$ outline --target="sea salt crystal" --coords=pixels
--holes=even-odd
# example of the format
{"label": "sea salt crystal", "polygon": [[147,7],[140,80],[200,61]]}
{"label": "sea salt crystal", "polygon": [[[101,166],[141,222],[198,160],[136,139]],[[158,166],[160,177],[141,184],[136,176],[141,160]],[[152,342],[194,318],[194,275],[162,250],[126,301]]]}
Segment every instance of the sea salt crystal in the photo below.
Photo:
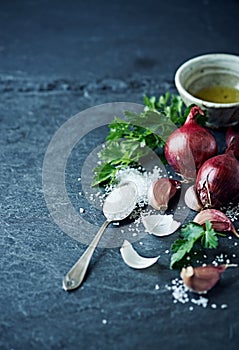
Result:
{"label": "sea salt crystal", "polygon": [[80,213],[84,213],[85,211],[85,209],[84,208],[80,208],[79,211]]}
{"label": "sea salt crystal", "polygon": [[102,324],[107,324],[107,320],[105,319],[103,319],[102,322]]}
{"label": "sea salt crystal", "polygon": [[155,290],[158,290],[159,289],[159,285],[157,283],[155,286]]}
{"label": "sea salt crystal", "polygon": [[203,306],[201,307],[206,308],[208,304],[208,299],[204,297],[201,296],[197,299],[193,298],[192,297],[191,302],[199,306]]}

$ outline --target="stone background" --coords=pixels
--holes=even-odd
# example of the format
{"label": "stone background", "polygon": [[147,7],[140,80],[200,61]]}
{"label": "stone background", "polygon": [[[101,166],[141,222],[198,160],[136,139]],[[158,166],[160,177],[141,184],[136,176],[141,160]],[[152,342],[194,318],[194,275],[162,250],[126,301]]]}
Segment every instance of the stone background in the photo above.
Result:
{"label": "stone background", "polygon": [[[83,252],[86,246],[66,235],[54,222],[46,206],[42,189],[42,165],[47,146],[57,129],[72,116],[86,108],[107,102],[125,101],[142,103],[144,94],[161,94],[168,90],[175,93],[174,72],[182,62],[195,55],[212,52],[225,52],[239,54],[238,42],[239,24],[238,18],[239,4],[238,0],[160,1],[107,1],[85,1],[38,0],[10,1],[2,0],[0,6],[0,169],[1,202],[0,221],[1,233],[0,237],[1,269],[0,298],[0,350],[45,349],[131,349],[202,349],[237,349],[239,342],[239,304],[237,296],[239,286],[237,269],[229,271],[218,287],[209,293],[209,305],[206,309],[195,306],[191,312],[188,304],[174,304],[171,293],[164,286],[179,274],[168,269],[170,256],[166,252],[175,237],[162,241],[148,235],[135,245],[137,250],[146,256],[163,255],[158,264],[144,271],[136,271],[129,268],[123,263],[118,249],[97,249],[84,285],[73,293],[68,293],[62,290],[62,277]],[[75,191],[77,187],[78,168],[68,175],[68,186]],[[230,254],[238,254],[238,249],[227,239],[223,249]],[[80,197],[73,191],[75,205],[80,207]],[[86,214],[91,215],[90,208],[86,206]],[[224,304],[229,306],[223,310],[219,306]],[[215,309],[211,308],[211,304],[220,305]]]}

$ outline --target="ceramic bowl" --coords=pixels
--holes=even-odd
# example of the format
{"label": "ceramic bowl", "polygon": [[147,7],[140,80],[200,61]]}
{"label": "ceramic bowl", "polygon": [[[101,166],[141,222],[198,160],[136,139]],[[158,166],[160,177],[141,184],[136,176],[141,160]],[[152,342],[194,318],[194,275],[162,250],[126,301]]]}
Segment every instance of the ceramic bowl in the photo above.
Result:
{"label": "ceramic bowl", "polygon": [[214,86],[222,87],[235,88],[239,90],[239,56],[228,54],[214,53],[199,56],[190,59],[181,65],[177,70],[175,76],[175,84],[178,92],[186,105],[196,104],[206,111],[207,119],[207,126],[214,128],[218,128],[231,126],[239,123],[239,100],[228,103],[211,102],[208,100],[194,96],[202,89]]}

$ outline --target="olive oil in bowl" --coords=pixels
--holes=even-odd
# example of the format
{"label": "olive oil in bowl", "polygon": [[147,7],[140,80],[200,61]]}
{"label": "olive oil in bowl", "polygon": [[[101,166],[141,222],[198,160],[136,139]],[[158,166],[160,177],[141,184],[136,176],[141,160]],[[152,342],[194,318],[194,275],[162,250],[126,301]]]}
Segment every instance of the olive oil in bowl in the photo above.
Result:
{"label": "olive oil in bowl", "polygon": [[216,86],[211,86],[203,88],[194,94],[195,97],[205,101],[216,103],[226,103],[224,104],[230,103],[234,103],[239,102],[239,90],[233,87],[214,85]]}

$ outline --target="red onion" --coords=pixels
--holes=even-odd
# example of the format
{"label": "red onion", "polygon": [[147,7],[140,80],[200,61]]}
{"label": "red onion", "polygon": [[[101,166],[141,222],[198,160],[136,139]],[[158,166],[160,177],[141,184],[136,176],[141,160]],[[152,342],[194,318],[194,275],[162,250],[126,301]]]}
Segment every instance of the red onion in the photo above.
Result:
{"label": "red onion", "polygon": [[206,161],[199,170],[196,181],[196,190],[199,198],[201,202],[204,207],[211,207],[218,208],[225,205],[229,204],[231,202],[237,202],[239,198],[239,161],[235,158],[234,151],[229,147],[224,154],[218,155]]}
{"label": "red onion", "polygon": [[203,111],[199,108],[201,107],[193,106],[183,126],[173,132],[166,141],[165,148],[165,156],[168,162],[176,172],[178,172],[184,177],[188,179],[196,179],[196,173],[203,163],[208,159],[217,154],[217,144],[213,135],[206,129],[198,124],[195,119],[198,114],[199,113],[203,115]]}
{"label": "red onion", "polygon": [[169,200],[174,196],[179,189],[181,189],[181,185],[180,181],[175,180],[167,178],[160,178],[151,184],[148,191],[148,199],[149,203],[154,209],[159,210],[166,210],[168,207]]}
{"label": "red onion", "polygon": [[239,158],[239,128],[237,127],[230,127],[227,129],[226,136],[226,145],[228,146],[233,143],[232,150],[233,148],[235,156],[238,160]]}

